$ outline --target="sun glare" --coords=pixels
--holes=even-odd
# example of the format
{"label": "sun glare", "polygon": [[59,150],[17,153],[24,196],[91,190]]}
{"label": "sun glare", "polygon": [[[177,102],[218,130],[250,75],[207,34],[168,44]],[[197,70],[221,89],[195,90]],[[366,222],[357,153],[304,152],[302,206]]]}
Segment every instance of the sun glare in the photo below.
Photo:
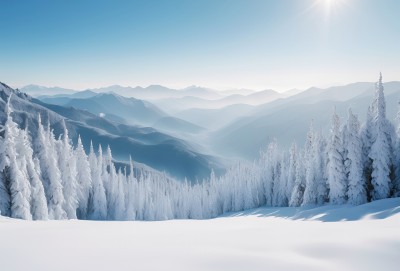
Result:
{"label": "sun glare", "polygon": [[328,18],[335,12],[340,8],[342,7],[345,2],[345,0],[317,0],[317,4],[323,8],[326,18]]}

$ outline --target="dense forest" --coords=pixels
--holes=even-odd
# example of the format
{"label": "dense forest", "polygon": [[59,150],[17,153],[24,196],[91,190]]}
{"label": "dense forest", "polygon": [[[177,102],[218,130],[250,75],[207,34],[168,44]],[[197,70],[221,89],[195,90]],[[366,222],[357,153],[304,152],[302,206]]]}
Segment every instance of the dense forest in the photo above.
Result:
{"label": "dense forest", "polygon": [[189,218],[194,219],[212,218],[227,212],[244,210],[262,206],[312,206],[328,204],[350,204],[357,205],[376,200],[399,196],[400,190],[400,127],[396,132],[395,125],[387,119],[383,83],[380,75],[373,101],[368,108],[366,121],[361,125],[357,116],[349,108],[346,122],[341,124],[340,118],[334,111],[328,138],[314,129],[312,122],[303,149],[299,148],[295,142],[288,151],[279,150],[277,141],[273,140],[254,163],[239,163],[227,170],[225,174],[218,177],[212,172],[210,178],[194,184],[172,180],[164,174],[148,171],[134,172],[132,160],[128,168],[115,167],[110,146],[103,152],[101,144],[95,152],[93,145],[87,155],[79,138],[75,148],[71,143],[65,123],[63,133],[57,140],[49,124],[43,125],[40,114],[38,118],[38,136],[31,138],[28,127],[20,127],[13,121],[11,104],[12,94],[5,109],[7,118],[0,136],[0,215],[29,220],[66,219],[118,220],[159,220]]}

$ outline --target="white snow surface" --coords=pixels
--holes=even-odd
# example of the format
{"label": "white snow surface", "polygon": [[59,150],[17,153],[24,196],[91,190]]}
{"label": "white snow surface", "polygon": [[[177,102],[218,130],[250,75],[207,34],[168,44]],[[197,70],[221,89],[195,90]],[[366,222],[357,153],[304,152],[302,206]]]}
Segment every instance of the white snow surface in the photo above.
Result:
{"label": "white snow surface", "polygon": [[273,270],[399,270],[400,248],[400,198],[382,200],[355,207],[347,205],[341,206],[327,206],[315,208],[261,208],[239,213],[232,213],[215,219],[205,220],[178,220],[154,222],[132,221],[126,222],[76,221],[23,221],[0,216],[0,270],[96,270],[171,270],[175,271],[218,270],[240,271]]}

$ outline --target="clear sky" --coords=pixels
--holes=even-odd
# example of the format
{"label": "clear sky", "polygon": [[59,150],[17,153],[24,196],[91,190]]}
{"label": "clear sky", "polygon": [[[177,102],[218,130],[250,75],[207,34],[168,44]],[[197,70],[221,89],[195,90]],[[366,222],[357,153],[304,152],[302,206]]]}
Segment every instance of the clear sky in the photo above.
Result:
{"label": "clear sky", "polygon": [[28,84],[35,84],[81,89],[119,84],[128,86],[159,84],[171,87],[184,87],[190,85],[198,85],[220,89],[237,88],[265,89],[270,88],[281,90],[314,86],[325,86],[360,81],[374,81],[382,70],[385,81],[400,80],[400,0],[197,0],[142,1],[66,0],[0,0],[0,81],[18,87]]}

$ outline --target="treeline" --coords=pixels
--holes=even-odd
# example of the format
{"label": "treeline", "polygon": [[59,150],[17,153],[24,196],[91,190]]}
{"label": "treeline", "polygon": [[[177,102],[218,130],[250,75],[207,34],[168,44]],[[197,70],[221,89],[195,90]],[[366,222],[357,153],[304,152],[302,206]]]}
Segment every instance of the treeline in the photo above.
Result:
{"label": "treeline", "polygon": [[[331,128],[328,138],[315,131],[312,124],[308,133],[304,148],[300,151],[294,142],[289,152],[279,153],[276,140],[269,144],[267,151],[263,153],[260,166],[263,172],[260,177],[264,178],[266,204],[270,206],[311,206],[327,204],[350,204],[357,205],[372,201],[400,195],[400,125],[396,132],[395,126],[386,118],[386,108],[382,75],[380,76],[373,101],[368,108],[366,121],[361,125],[357,116],[349,108],[346,122],[341,125],[339,116],[334,112],[332,117]],[[397,118],[399,121],[400,113]]]}
{"label": "treeline", "polygon": [[84,151],[80,137],[75,148],[71,144],[65,124],[63,133],[57,140],[49,124],[45,128],[38,115],[38,135],[32,140],[26,128],[21,130],[11,117],[10,97],[6,107],[7,118],[0,142],[0,210],[2,215],[29,220],[60,219],[125,220],[159,220],[185,218],[200,219],[211,218],[230,211],[239,211],[262,206],[311,206],[327,204],[358,204],[400,195],[400,130],[396,133],[394,125],[387,119],[383,85],[380,76],[372,104],[368,108],[366,121],[362,126],[356,115],[349,109],[347,120],[342,126],[339,117],[334,111],[329,137],[325,137],[311,126],[303,150],[294,143],[289,151],[280,152],[275,139],[261,154],[259,160],[252,164],[238,163],[219,178],[212,172],[209,179],[195,184],[175,181],[162,174],[141,171],[134,175],[132,160],[128,169],[115,167],[109,146],[104,155],[101,145],[96,153],[92,145],[88,156]]}

